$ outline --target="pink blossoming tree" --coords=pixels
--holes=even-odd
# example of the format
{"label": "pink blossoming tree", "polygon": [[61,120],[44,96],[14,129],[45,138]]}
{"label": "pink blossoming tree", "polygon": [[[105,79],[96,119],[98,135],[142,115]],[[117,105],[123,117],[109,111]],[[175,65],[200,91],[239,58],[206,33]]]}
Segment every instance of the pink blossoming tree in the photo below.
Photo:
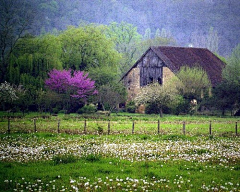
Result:
{"label": "pink blossoming tree", "polygon": [[46,87],[62,95],[64,99],[65,101],[66,99],[66,104],[64,108],[67,107],[68,111],[70,110],[69,107],[73,101],[75,101],[79,99],[81,99],[85,101],[89,96],[94,95],[98,93],[96,89],[95,88],[95,82],[88,78],[88,74],[84,74],[84,72],[80,71],[74,71],[72,74],[71,70],[58,70],[54,69],[48,73],[49,77],[49,78],[45,80],[45,83]]}
{"label": "pink blossoming tree", "polygon": [[45,85],[50,89],[59,93],[69,93],[71,97],[76,98],[86,98],[91,95],[97,94],[97,90],[95,88],[95,82],[88,78],[88,74],[84,74],[84,72],[80,71],[75,71],[71,74],[71,70],[64,70],[60,71],[60,70],[53,69],[49,74],[49,78],[45,80]]}

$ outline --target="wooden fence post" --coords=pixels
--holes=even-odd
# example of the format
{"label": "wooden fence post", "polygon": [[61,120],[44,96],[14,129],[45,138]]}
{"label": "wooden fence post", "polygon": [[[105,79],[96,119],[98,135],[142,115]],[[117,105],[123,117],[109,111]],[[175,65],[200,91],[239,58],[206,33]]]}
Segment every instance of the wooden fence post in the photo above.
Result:
{"label": "wooden fence post", "polygon": [[58,119],[58,133],[60,133],[60,119]]}
{"label": "wooden fence post", "polygon": [[160,134],[160,120],[158,120],[158,134]]}
{"label": "wooden fence post", "polygon": [[135,124],[133,120],[132,129],[132,134],[134,134],[134,128]]}
{"label": "wooden fence post", "polygon": [[108,126],[108,136],[110,133],[110,121],[109,119]]}
{"label": "wooden fence post", "polygon": [[183,123],[183,135],[185,135],[185,120]]}
{"label": "wooden fence post", "polygon": [[210,120],[209,130],[209,134],[212,135],[212,127],[211,122]]}
{"label": "wooden fence post", "polygon": [[8,131],[7,131],[9,135],[10,133],[10,117],[8,117]]}
{"label": "wooden fence post", "polygon": [[236,120],[235,129],[236,136],[238,136],[237,123],[237,122]]}
{"label": "wooden fence post", "polygon": [[84,134],[86,134],[86,129],[87,125],[86,118],[84,121]]}
{"label": "wooden fence post", "polygon": [[36,125],[36,118],[34,118],[34,132],[37,132]]}

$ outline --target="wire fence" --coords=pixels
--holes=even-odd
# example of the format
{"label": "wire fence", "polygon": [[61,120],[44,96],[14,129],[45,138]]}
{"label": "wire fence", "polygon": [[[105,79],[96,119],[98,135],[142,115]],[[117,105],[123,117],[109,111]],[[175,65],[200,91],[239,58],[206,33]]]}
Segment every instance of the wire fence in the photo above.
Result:
{"label": "wire fence", "polygon": [[238,131],[238,127],[239,121],[225,121],[227,122],[213,121],[196,122],[188,121],[177,121],[169,122],[159,120],[155,121],[145,121],[139,120],[129,121],[131,120],[126,121],[118,120],[120,121],[100,120],[92,120],[84,119],[86,120],[69,119],[65,120],[56,118],[28,118],[30,119],[13,118],[7,117],[9,118],[2,118],[0,124],[0,133],[4,134],[19,133],[47,132],[54,133],[82,134],[101,134],[105,135],[116,134],[145,134],[154,135],[158,134],[166,135],[170,134],[179,135],[198,136],[203,135],[226,136],[239,136]]}

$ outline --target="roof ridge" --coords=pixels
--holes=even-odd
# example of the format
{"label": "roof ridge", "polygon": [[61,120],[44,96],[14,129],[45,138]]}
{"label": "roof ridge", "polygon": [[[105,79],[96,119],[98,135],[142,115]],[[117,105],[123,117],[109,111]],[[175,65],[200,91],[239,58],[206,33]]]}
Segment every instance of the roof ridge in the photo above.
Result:
{"label": "roof ridge", "polygon": [[135,67],[138,65],[138,64],[145,56],[150,50],[158,57],[162,60],[166,67],[168,67],[171,71],[175,73],[179,71],[181,67],[186,65],[189,66],[193,67],[197,65],[201,66],[207,73],[213,86],[214,86],[219,82],[221,81],[222,77],[222,76],[221,72],[224,67],[227,64],[224,62],[208,49],[206,48],[187,47],[165,46],[150,46],[144,53],[127,72],[122,77],[120,81]]}
{"label": "roof ridge", "polygon": [[165,46],[167,45],[161,46],[162,45],[158,46],[151,46],[149,47],[158,48],[176,48],[191,49],[201,49],[211,51],[207,48],[201,47],[191,47],[177,46]]}

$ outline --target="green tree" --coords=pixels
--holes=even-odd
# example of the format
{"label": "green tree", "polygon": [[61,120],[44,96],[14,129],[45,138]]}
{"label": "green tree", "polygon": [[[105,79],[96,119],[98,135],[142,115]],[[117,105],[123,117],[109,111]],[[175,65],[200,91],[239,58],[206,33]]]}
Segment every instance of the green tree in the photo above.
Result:
{"label": "green tree", "polygon": [[211,86],[211,84],[207,74],[201,67],[193,67],[191,68],[187,66],[182,66],[176,76],[175,80],[177,88],[180,94],[184,96],[184,98],[188,99],[189,100],[195,99],[200,100],[204,95],[205,92],[205,97],[209,92],[209,90]]}
{"label": "green tree", "polygon": [[40,89],[37,91],[37,95],[36,102],[37,108],[39,112],[47,112],[47,111],[51,113],[53,112],[53,109],[55,109],[59,110],[63,108],[62,106],[63,100],[64,99],[63,95],[57,93],[51,90],[47,90],[45,91]]}
{"label": "green tree", "polygon": [[97,100],[103,108],[104,111],[109,111],[109,115],[108,113],[109,116],[114,109],[118,109],[118,105],[121,103],[124,103],[126,99],[126,92],[125,88],[122,84],[116,83],[111,83],[104,85],[103,85],[99,88],[98,97],[97,95]]}
{"label": "green tree", "polygon": [[[15,109],[13,110],[17,111],[21,111],[24,117],[25,113],[25,112],[29,111],[30,106],[35,104],[34,98],[35,94],[32,94],[33,92],[35,93],[35,90],[31,89],[27,89],[20,85],[17,87],[19,87],[17,93],[18,99],[13,102],[14,107]],[[32,110],[34,110],[33,107]]]}
{"label": "green tree", "polygon": [[9,67],[9,62],[10,56],[15,46],[19,39],[21,39],[28,31],[30,27],[33,22],[34,16],[34,10],[31,5],[31,3],[27,1],[17,0],[1,0],[0,3],[0,47],[1,51],[0,56],[0,78],[1,76],[0,82],[7,80],[7,70]]}
{"label": "green tree", "polygon": [[221,110],[223,116],[227,112],[225,111],[230,110],[231,112],[232,115],[240,109],[240,84],[232,83],[227,81],[223,81],[221,84],[217,85],[215,89],[213,91],[213,97],[209,99],[211,105],[215,107],[220,110]]}
{"label": "green tree", "polygon": [[140,42],[142,37],[141,36],[137,31],[137,27],[136,27],[131,24],[124,22],[118,23],[114,22],[109,24],[107,28],[105,34],[111,39],[112,39],[115,44],[115,47],[118,52],[122,54],[122,58],[119,69],[121,74],[125,73],[132,65],[135,61],[137,59],[138,55],[136,55],[137,48]]}
{"label": "green tree", "polygon": [[111,72],[111,68],[103,67],[101,68],[97,67],[99,68],[94,68],[89,70],[89,76],[91,79],[95,81],[95,86],[98,88],[104,85],[114,82],[118,81],[120,77],[119,76],[116,72],[112,71]]}
{"label": "green tree", "polygon": [[104,26],[88,25],[84,25],[86,26],[81,26],[77,28],[73,27],[70,27],[59,36],[60,40],[62,44],[62,49],[63,53],[62,55],[63,67],[67,69],[72,68],[70,69],[76,70],[87,71],[93,68],[102,67],[106,67],[110,68],[115,71],[117,70],[116,66],[120,58],[120,56],[114,48],[113,42],[104,35]]}
{"label": "green tree", "polygon": [[226,110],[229,109],[231,110],[232,114],[240,110],[240,45],[238,45],[233,51],[231,57],[227,60],[227,64],[224,70],[223,71],[223,80],[221,84],[217,86],[213,92],[213,97],[214,95],[212,102],[214,106],[222,111],[222,115],[224,115]]}
{"label": "green tree", "polygon": [[61,54],[61,46],[60,42],[56,36],[48,34],[37,37],[35,37],[28,35],[24,36],[23,38],[19,39],[14,48],[10,56],[8,69],[7,76],[8,81],[14,84],[19,85],[23,85],[25,90],[25,94],[21,94],[18,100],[14,102],[15,106],[24,113],[26,111],[30,108],[33,110],[37,110],[37,106],[36,101],[38,94],[37,94],[39,89],[44,89],[44,81],[49,71],[54,68],[58,69],[62,69],[62,64],[60,60]]}
{"label": "green tree", "polygon": [[227,64],[224,70],[223,71],[223,77],[227,82],[232,83],[240,84],[240,43],[233,51],[230,57],[227,61]]}
{"label": "green tree", "polygon": [[44,83],[43,82],[47,75],[50,70],[54,68],[58,69],[62,69],[62,64],[60,60],[61,54],[61,45],[59,40],[53,35],[47,34],[42,36],[37,37],[27,36],[18,41],[11,55],[9,68],[8,69],[8,80],[13,83],[17,84],[21,84],[25,87],[29,85],[33,85],[37,88],[43,88]]}

